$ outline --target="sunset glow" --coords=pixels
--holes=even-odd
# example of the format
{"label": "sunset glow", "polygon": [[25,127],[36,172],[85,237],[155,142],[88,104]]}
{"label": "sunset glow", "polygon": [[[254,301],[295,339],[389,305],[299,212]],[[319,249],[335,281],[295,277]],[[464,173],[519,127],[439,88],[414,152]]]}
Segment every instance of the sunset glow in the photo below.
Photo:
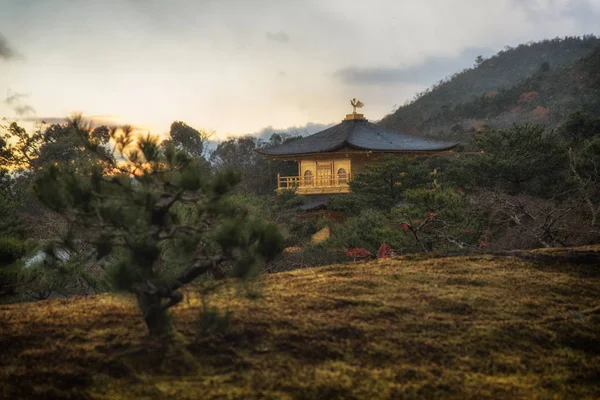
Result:
{"label": "sunset glow", "polygon": [[20,105],[29,105],[35,112],[16,113],[12,104],[2,101],[0,115],[23,120],[62,118],[77,110],[88,116],[110,116],[109,122],[126,123],[164,135],[173,120],[183,120],[200,129],[215,129],[218,137],[256,132],[268,126],[280,129],[312,123],[338,123],[349,110],[348,99],[359,96],[365,103],[364,113],[370,120],[378,120],[431,84],[458,70],[472,66],[476,55],[488,56],[508,45],[549,37],[590,33],[600,18],[600,1],[529,1],[509,0],[476,2],[461,0],[440,4],[434,1],[384,1],[367,2],[317,1],[287,2],[267,1],[138,1],[1,0],[0,5],[0,34],[13,52],[0,60],[0,93],[18,93]]}

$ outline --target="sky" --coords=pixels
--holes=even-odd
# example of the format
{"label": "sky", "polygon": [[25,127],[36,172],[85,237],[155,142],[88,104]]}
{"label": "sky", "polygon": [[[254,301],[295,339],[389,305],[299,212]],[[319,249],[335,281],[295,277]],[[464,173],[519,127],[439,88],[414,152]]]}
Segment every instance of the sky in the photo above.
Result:
{"label": "sky", "polygon": [[352,109],[348,101],[355,96],[365,104],[362,111],[369,120],[377,121],[420,91],[443,78],[473,65],[477,55],[488,57],[508,46],[549,38],[600,33],[600,0],[206,0],[0,0],[0,116],[23,121],[59,121],[76,111],[99,123],[128,124],[164,136],[173,120],[181,120],[198,129],[216,130],[217,137],[290,129],[311,131],[341,121]]}

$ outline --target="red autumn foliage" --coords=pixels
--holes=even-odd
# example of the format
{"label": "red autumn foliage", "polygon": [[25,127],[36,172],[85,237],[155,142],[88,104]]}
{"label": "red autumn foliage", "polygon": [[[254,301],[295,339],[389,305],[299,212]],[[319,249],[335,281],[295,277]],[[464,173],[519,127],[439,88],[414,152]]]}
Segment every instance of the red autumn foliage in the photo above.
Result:
{"label": "red autumn foliage", "polygon": [[427,214],[427,220],[432,221],[436,219],[437,215],[436,213],[430,213],[432,212],[428,213]]}
{"label": "red autumn foliage", "polygon": [[385,243],[381,245],[378,251],[377,256],[379,258],[390,258],[392,253],[392,249],[391,248],[388,244]]}
{"label": "red autumn foliage", "polygon": [[523,106],[519,105],[514,107],[513,107],[508,110],[509,112],[513,114],[517,114],[517,115],[522,113],[523,111]]}
{"label": "red autumn foliage", "polygon": [[483,120],[474,120],[470,123],[470,127],[474,129],[478,132],[481,132],[485,130],[486,122]]}
{"label": "red autumn foliage", "polygon": [[535,108],[532,113],[534,118],[537,119],[544,119],[548,116],[549,112],[549,108],[539,106]]}
{"label": "red autumn foliage", "polygon": [[521,94],[519,99],[518,102],[520,104],[526,104],[530,103],[536,99],[539,95],[539,93],[534,91],[532,92],[526,92]]}
{"label": "red autumn foliage", "polygon": [[349,257],[353,258],[353,260],[367,258],[372,256],[372,255],[368,250],[361,248],[350,248],[345,251],[345,254]]}

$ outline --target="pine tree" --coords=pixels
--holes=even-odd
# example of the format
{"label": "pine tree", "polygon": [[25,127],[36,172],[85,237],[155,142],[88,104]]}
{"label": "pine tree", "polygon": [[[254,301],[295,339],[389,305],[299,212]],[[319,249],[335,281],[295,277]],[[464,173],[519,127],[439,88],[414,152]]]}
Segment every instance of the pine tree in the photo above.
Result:
{"label": "pine tree", "polygon": [[131,128],[111,129],[110,134],[116,157],[106,155],[106,149],[98,139],[86,134],[78,119],[70,121],[87,149],[99,156],[84,163],[56,163],[44,166],[35,180],[34,189],[38,198],[49,207],[65,216],[70,221],[71,231],[62,244],[66,246],[75,241],[83,241],[92,245],[94,257],[103,260],[106,278],[114,289],[131,291],[136,294],[146,324],[151,335],[167,334],[172,328],[167,310],[182,300],[181,287],[202,276],[218,279],[230,276],[240,279],[247,279],[256,276],[263,264],[281,252],[284,242],[276,228],[252,217],[244,206],[234,202],[228,195],[240,177],[229,169],[212,173],[206,163],[178,149],[171,142],[161,147],[157,138],[147,135],[135,140]]}

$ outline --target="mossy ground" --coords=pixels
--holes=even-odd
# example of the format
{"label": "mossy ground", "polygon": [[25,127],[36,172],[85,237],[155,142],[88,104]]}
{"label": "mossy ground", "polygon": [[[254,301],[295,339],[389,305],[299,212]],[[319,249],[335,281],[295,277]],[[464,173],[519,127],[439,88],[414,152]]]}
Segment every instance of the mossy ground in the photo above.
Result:
{"label": "mossy ground", "polygon": [[132,297],[105,295],[0,306],[0,398],[21,399],[211,399],[291,398],[296,399],[387,399],[434,398],[479,399],[560,398],[600,398],[600,314],[594,310],[600,303],[600,267],[537,263],[511,258],[481,255],[466,257],[401,259],[337,265],[265,276],[261,299],[236,298],[233,286],[212,297],[211,304],[233,311],[229,328],[221,333],[208,333],[198,328],[201,304],[192,287],[188,298],[174,311],[174,321],[180,335],[167,343],[149,339]]}

